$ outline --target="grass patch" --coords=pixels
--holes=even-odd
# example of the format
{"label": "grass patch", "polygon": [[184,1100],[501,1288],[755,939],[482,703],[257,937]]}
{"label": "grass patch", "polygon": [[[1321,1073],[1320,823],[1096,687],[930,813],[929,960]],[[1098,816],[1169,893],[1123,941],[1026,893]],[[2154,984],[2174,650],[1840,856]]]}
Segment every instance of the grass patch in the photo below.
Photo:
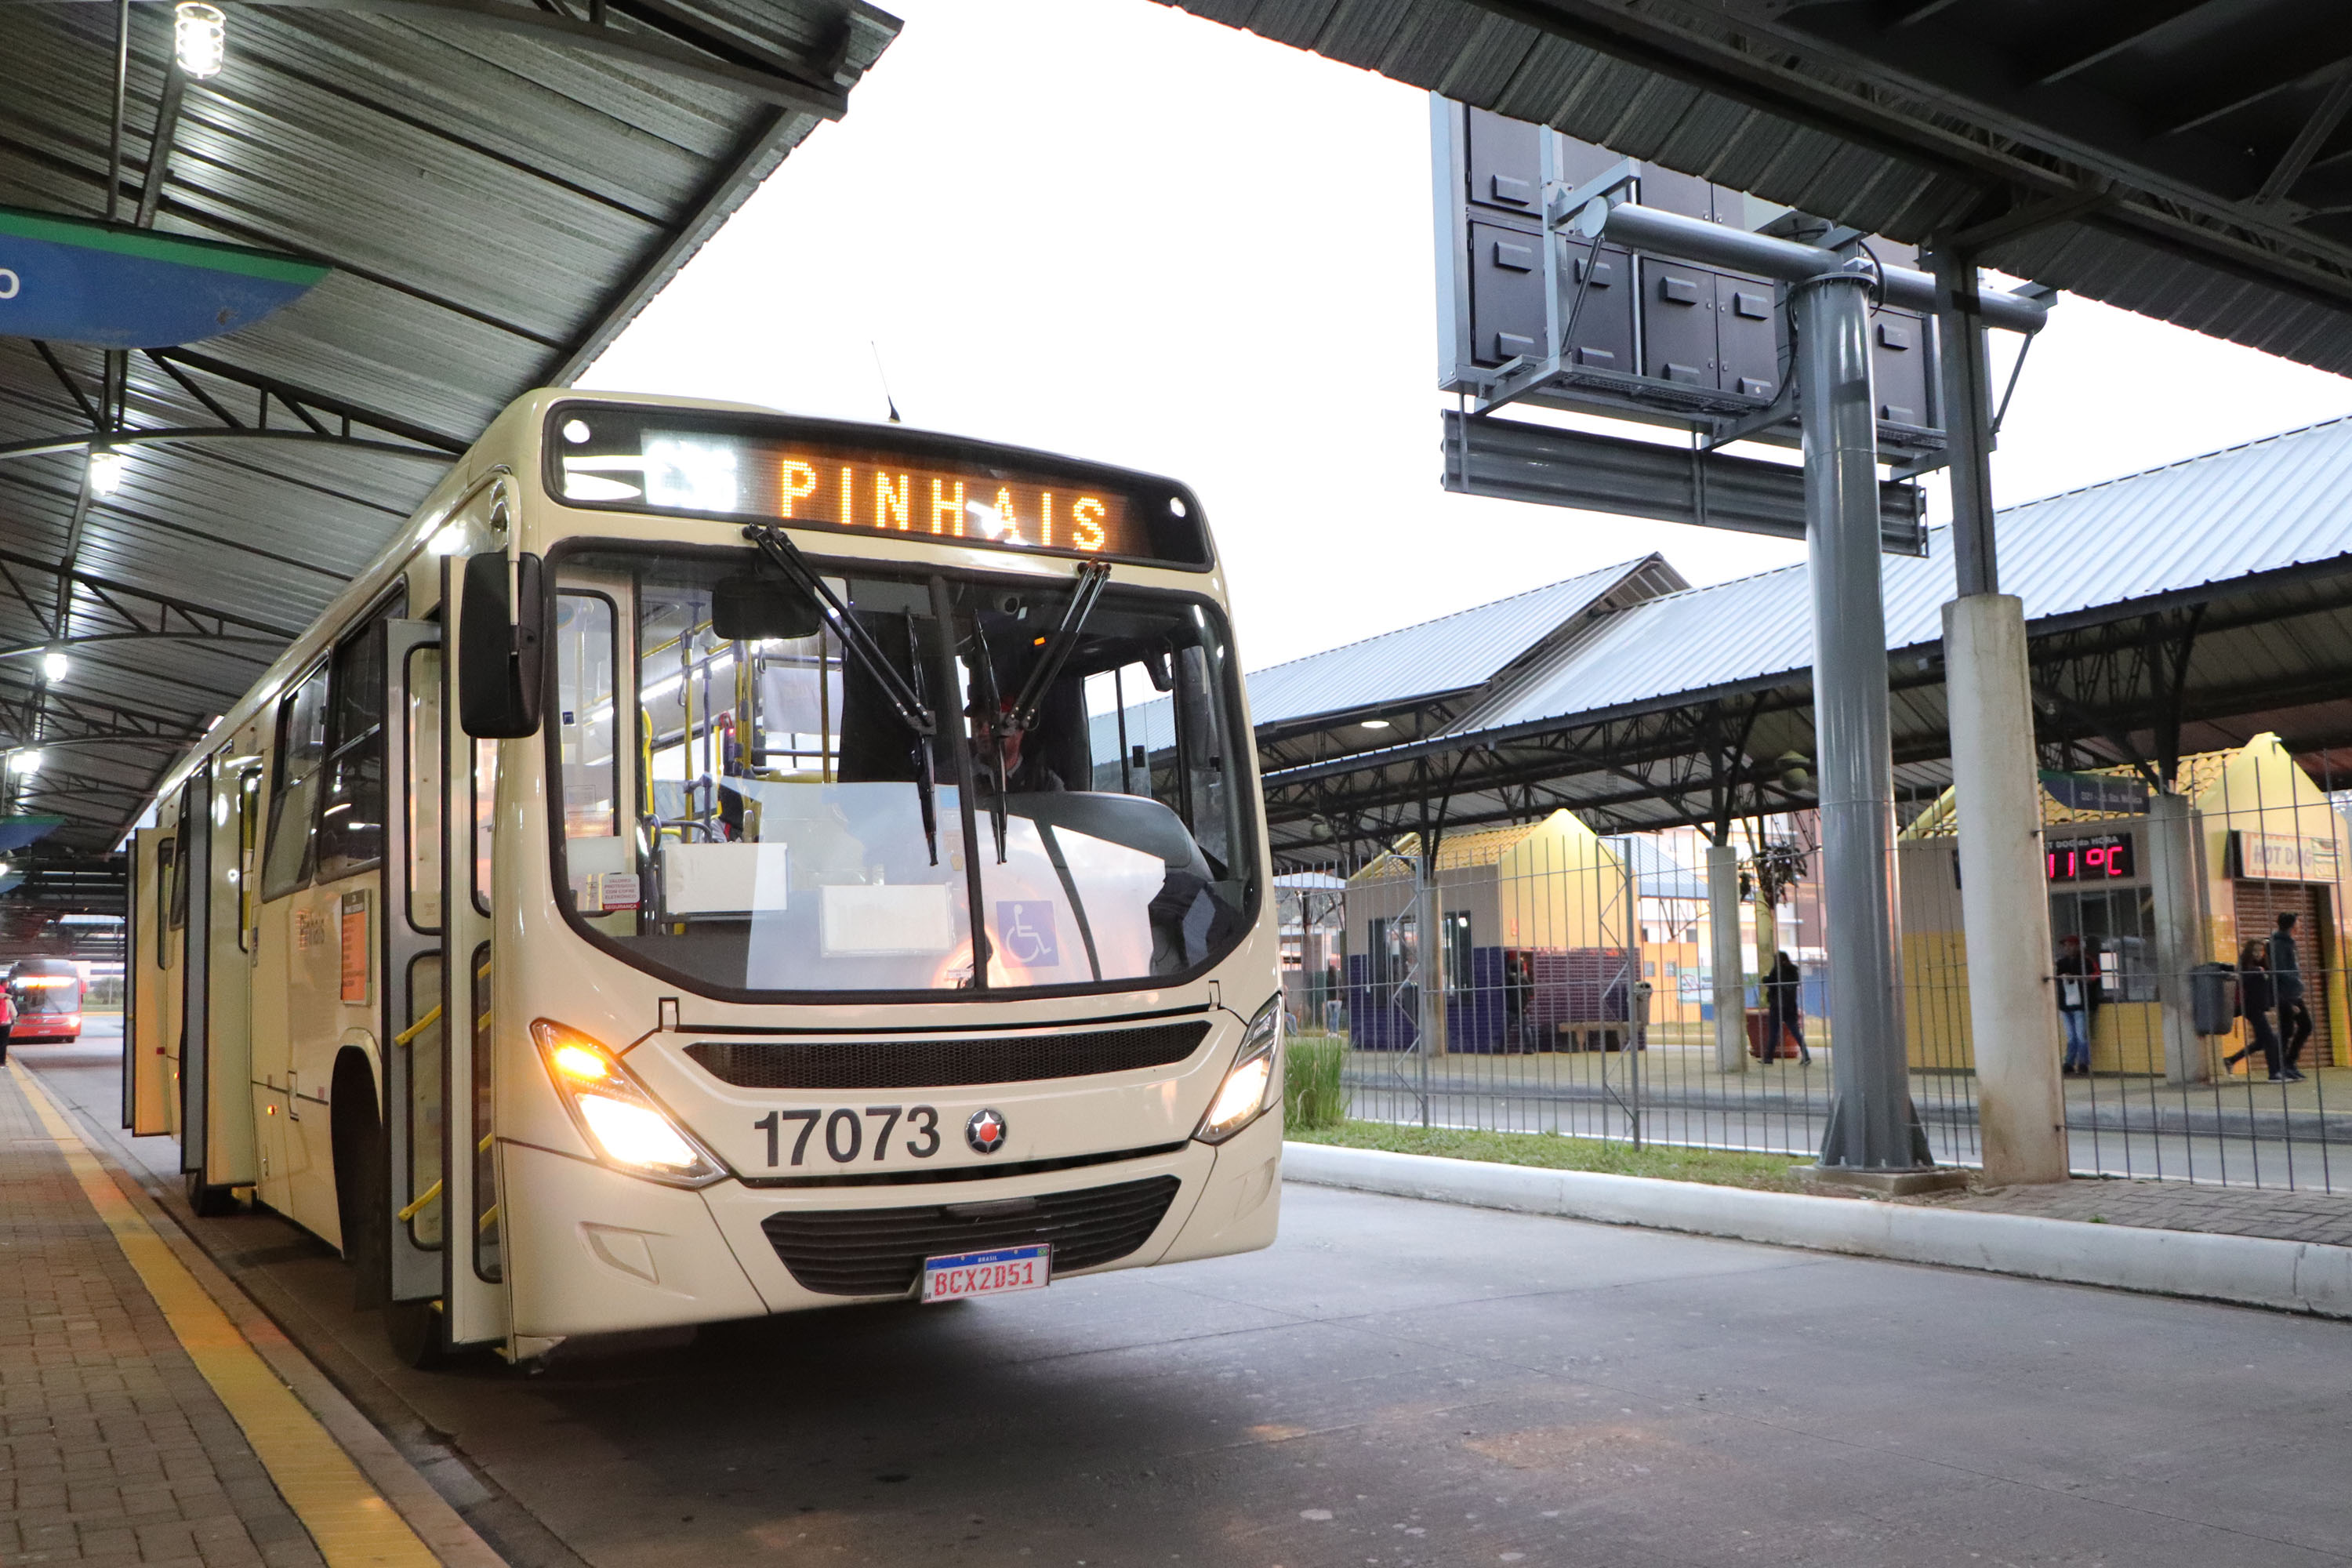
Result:
{"label": "grass patch", "polygon": [[1801,1192],[1807,1188],[1793,1172],[1802,1157],[1655,1145],[1636,1149],[1627,1143],[1550,1133],[1503,1132],[1397,1125],[1347,1120],[1317,1129],[1291,1123],[1286,1135],[1300,1142],[1545,1168],[1596,1172],[1717,1184],[1759,1190]]}
{"label": "grass patch", "polygon": [[1342,1036],[1300,1034],[1287,1041],[1285,1068],[1286,1127],[1297,1133],[1330,1129],[1342,1123],[1348,1097],[1341,1081],[1348,1053],[1348,1040]]}

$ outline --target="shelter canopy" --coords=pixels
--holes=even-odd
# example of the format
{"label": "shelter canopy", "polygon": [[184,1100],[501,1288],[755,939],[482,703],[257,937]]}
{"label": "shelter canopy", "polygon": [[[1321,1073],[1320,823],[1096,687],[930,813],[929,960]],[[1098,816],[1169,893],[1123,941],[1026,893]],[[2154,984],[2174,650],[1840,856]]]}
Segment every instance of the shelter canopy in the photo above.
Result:
{"label": "shelter canopy", "polygon": [[[605,0],[573,5],[501,0],[351,0],[230,6],[226,68],[198,83],[172,68],[172,8],[144,0],[131,6],[121,167],[112,173],[117,13],[111,5],[30,0],[9,5],[9,47],[0,54],[0,205],[102,219],[136,226],[291,253],[333,268],[308,296],[253,327],[183,348],[115,354],[0,338],[0,745],[44,748],[23,803],[68,817],[54,842],[90,851],[113,844],[172,761],[341,589],[499,410],[524,390],[576,377],[813,128],[835,116],[900,24],[861,0]],[[126,465],[119,489],[96,497],[83,484],[89,437],[117,425]],[[62,679],[42,681],[40,651],[63,641],[72,662]]]}

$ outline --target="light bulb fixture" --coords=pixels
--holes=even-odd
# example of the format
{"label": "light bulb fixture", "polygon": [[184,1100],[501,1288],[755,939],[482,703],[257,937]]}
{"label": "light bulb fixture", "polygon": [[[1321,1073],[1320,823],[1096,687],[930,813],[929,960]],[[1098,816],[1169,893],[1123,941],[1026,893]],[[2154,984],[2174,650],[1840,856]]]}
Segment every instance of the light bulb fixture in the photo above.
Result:
{"label": "light bulb fixture", "polygon": [[219,73],[226,60],[226,16],[219,8],[198,0],[181,0],[174,7],[174,54],[179,68],[193,79],[204,80]]}
{"label": "light bulb fixture", "polygon": [[47,681],[53,682],[62,679],[68,672],[70,666],[69,657],[60,649],[53,648],[45,652],[42,658],[42,673]]}
{"label": "light bulb fixture", "polygon": [[19,773],[30,774],[38,771],[43,762],[42,752],[37,748],[18,751],[10,755],[8,763],[9,771]]}
{"label": "light bulb fixture", "polygon": [[112,447],[93,447],[88,456],[88,482],[90,492],[95,496],[105,497],[113,494],[121,482],[127,460],[123,453]]}

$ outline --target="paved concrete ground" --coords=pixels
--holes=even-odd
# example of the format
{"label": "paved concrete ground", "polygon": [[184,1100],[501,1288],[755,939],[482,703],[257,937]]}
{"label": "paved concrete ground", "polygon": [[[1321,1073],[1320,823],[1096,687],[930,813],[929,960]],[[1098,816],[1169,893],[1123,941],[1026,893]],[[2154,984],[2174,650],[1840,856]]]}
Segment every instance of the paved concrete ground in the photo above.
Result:
{"label": "paved concrete ground", "polygon": [[2078,1180],[2061,1184],[2000,1189],[1929,1200],[1942,1205],[2095,1223],[2270,1237],[2352,1247],[2352,1194],[2245,1188],[2158,1181]]}
{"label": "paved concrete ground", "polygon": [[[2297,1564],[2352,1563],[2352,1324],[1293,1186],[1276,1248],[1236,1259],[1067,1280],[1043,1293],[945,1308],[855,1309],[706,1330],[690,1342],[585,1347],[532,1378],[485,1363],[431,1376],[393,1366],[337,1262],[266,1215],[203,1230],[245,1281],[381,1421],[445,1452],[447,1489],[474,1489],[469,1519],[503,1507],[517,1522],[499,1542],[515,1562],[667,1568],[721,1563],[1234,1564],[1236,1568],[1405,1568],[1408,1564],[1938,1563]],[[95,1098],[105,1067],[56,1069]]]}
{"label": "paved concrete ground", "polygon": [[287,1567],[323,1561],[233,1419],[181,1345],[11,1076],[0,1068],[0,1563],[146,1563]]}

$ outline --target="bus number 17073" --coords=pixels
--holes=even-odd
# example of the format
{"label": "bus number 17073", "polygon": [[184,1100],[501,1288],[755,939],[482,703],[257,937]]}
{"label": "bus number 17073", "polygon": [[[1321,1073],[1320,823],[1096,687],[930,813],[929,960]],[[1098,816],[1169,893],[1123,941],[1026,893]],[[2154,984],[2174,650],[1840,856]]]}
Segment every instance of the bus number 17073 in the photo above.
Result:
{"label": "bus number 17073", "polygon": [[905,1152],[917,1159],[929,1159],[941,1148],[938,1111],[929,1105],[911,1106],[870,1106],[864,1108],[863,1120],[856,1110],[839,1107],[829,1113],[818,1109],[776,1110],[752,1122],[753,1129],[766,1132],[766,1163],[771,1169],[779,1165],[785,1122],[801,1123],[792,1144],[789,1165],[801,1166],[807,1161],[812,1139],[821,1121],[824,1127],[824,1152],[834,1163],[845,1164],[856,1161],[868,1144],[866,1119],[879,1119],[881,1125],[869,1140],[874,1162],[882,1163],[889,1156],[891,1138],[902,1121],[917,1136],[904,1141]]}

